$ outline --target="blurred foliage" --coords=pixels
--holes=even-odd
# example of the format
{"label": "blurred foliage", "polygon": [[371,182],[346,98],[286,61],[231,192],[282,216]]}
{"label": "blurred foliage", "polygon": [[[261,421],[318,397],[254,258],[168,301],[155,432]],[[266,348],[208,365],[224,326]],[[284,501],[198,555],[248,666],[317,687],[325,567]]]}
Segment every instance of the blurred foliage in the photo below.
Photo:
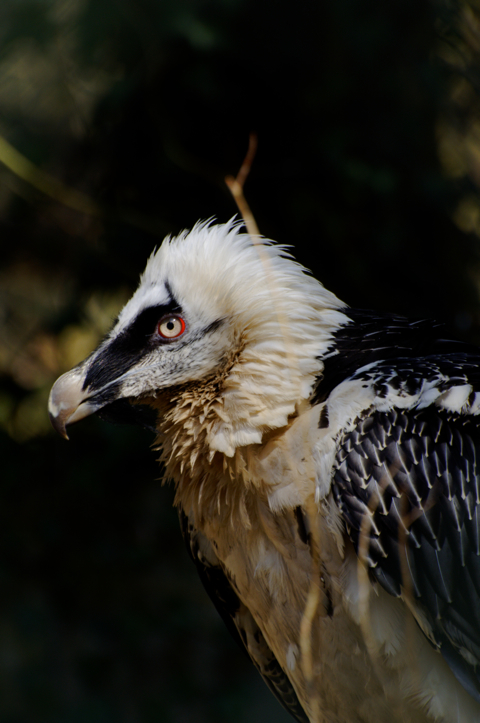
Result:
{"label": "blurred foliage", "polygon": [[345,0],[296,3],[246,0],[2,0],[0,7],[0,429],[1,480],[0,719],[1,723],[169,722],[288,720],[224,631],[183,550],[170,490],[162,487],[147,433],[88,420],[74,430],[68,446],[50,433],[45,404],[52,381],[91,351],[131,292],[150,252],[163,236],[213,216],[224,221],[237,212],[224,184],[224,175],[238,172],[252,130],[258,134],[259,150],[245,191],[263,234],[295,247],[295,254],[331,289],[350,304],[445,320],[449,333],[480,343],[479,266],[480,204],[480,1],[457,0],[391,0],[387,3]]}

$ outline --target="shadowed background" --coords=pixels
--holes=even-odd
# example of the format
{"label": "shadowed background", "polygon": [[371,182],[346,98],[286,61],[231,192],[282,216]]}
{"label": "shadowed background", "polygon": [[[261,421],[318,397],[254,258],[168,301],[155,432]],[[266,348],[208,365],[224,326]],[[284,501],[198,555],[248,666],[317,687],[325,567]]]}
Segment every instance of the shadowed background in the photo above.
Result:
{"label": "shadowed background", "polygon": [[480,4],[461,0],[392,0],[388,3],[342,0],[295,3],[267,0],[1,0],[0,13],[0,723],[208,723],[289,720],[223,628],[183,548],[169,487],[162,487],[149,433],[89,419],[71,430],[70,444],[53,436],[46,414],[48,391],[56,377],[87,356],[136,285],[148,255],[167,233],[176,233],[201,218],[228,219],[237,212],[223,178],[238,171],[252,131],[258,133],[258,151],[245,191],[262,234],[294,246],[296,255],[329,288],[351,305],[445,320],[449,334],[480,343],[479,281],[480,85]]}

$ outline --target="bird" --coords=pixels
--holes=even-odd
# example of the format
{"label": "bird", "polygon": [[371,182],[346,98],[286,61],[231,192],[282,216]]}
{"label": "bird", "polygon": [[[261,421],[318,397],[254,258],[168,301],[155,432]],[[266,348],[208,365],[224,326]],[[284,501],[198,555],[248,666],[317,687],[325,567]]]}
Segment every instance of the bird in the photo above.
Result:
{"label": "bird", "polygon": [[168,236],[149,258],[138,287],[95,352],[54,383],[48,404],[53,427],[67,439],[67,427],[94,413],[109,421],[140,423],[156,432],[154,447],[175,490],[175,501],[187,549],[218,612],[276,696],[298,723],[478,723],[480,719],[480,470],[480,350],[473,345],[444,338],[441,323],[350,308],[291,256],[290,248],[248,233],[236,219],[227,222],[203,221],[174,237]]}

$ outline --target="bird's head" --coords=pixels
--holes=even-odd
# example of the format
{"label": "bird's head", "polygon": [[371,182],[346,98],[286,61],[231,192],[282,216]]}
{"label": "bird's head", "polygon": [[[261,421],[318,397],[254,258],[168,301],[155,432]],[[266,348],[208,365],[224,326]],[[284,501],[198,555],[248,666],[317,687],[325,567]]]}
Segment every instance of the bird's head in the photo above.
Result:
{"label": "bird's head", "polygon": [[215,419],[209,433],[210,447],[231,456],[235,447],[261,441],[263,431],[284,425],[299,401],[308,397],[315,379],[322,370],[321,353],[327,347],[332,329],[341,323],[341,302],[293,261],[283,247],[249,237],[234,221],[223,225],[201,224],[173,239],[167,238],[159,249],[150,257],[136,292],[120,313],[110,333],[87,359],[58,379],[51,391],[49,409],[53,425],[66,438],[66,426],[89,415],[122,403],[125,407],[158,398],[170,391],[216,383]]}

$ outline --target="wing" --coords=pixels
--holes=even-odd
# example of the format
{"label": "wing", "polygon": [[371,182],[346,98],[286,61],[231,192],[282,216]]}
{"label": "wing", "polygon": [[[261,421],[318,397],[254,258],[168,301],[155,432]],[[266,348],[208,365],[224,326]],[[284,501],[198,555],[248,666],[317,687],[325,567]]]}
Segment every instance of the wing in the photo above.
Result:
{"label": "wing", "polygon": [[288,678],[265,640],[261,631],[246,606],[241,602],[226,575],[207,539],[196,530],[184,513],[180,510],[180,521],[183,535],[188,551],[196,566],[203,584],[211,599],[230,632],[240,646],[246,651],[271,691],[291,715],[300,723],[308,723],[308,719]]}
{"label": "wing", "polygon": [[[339,438],[334,468],[333,493],[346,523],[348,534],[376,580],[393,596],[412,595],[429,622],[431,629],[430,641],[439,649],[458,680],[476,700],[480,701],[480,421],[478,414],[480,398],[480,358],[469,353],[455,353],[419,359],[403,358],[377,363],[357,372],[352,378],[374,384],[377,400],[387,400],[392,393],[418,401],[410,406],[394,407],[380,404],[365,411]],[[428,393],[418,402],[427,387],[432,401],[428,404]]]}

